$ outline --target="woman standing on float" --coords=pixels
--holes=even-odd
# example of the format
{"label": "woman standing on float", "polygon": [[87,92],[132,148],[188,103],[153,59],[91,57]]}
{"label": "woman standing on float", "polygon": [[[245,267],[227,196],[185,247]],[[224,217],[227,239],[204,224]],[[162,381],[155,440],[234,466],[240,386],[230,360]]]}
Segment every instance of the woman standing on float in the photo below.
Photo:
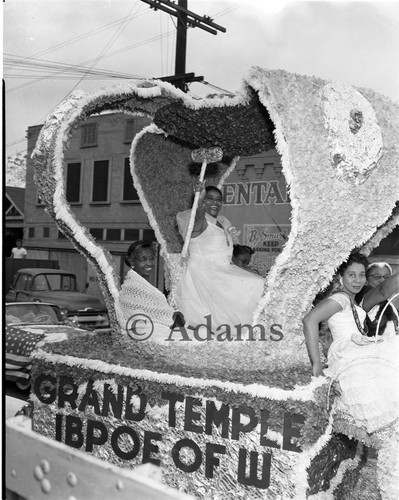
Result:
{"label": "woman standing on float", "polygon": [[[213,332],[221,325],[252,324],[253,317],[257,304],[263,293],[264,285],[264,279],[236,266],[231,263],[234,242],[233,238],[235,230],[227,218],[220,214],[222,206],[222,193],[217,187],[211,186],[204,187],[203,183],[198,182],[195,189],[200,192],[198,209],[196,213],[195,221],[189,245],[189,256],[177,289],[176,302],[179,310],[183,313],[186,323],[193,326],[206,323],[206,316],[211,316]],[[177,213],[177,220],[179,231],[185,240],[188,227],[191,210]]]}

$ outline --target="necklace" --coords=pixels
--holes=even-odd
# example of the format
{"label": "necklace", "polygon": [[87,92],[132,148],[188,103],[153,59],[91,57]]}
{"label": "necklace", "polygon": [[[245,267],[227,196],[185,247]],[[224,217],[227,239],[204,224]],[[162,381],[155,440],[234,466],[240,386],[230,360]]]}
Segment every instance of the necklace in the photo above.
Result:
{"label": "necklace", "polygon": [[349,293],[344,290],[337,290],[337,292],[345,293],[349,297],[352,311],[357,327],[359,331],[362,335],[367,336],[368,329],[367,324],[366,322],[365,324],[365,328],[362,327],[358,314],[356,307],[352,298],[349,294]]}
{"label": "necklace", "polygon": [[352,298],[350,296],[350,301],[353,315],[358,329],[362,335],[367,336],[368,326],[367,328],[367,323],[365,324],[365,328],[362,327],[358,314],[357,310]]}

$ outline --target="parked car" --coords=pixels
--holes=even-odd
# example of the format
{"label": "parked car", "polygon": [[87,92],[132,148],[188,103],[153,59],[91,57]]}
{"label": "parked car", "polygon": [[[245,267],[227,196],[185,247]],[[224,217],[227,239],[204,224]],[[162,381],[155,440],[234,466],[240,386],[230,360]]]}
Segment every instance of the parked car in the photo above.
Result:
{"label": "parked car", "polygon": [[5,304],[5,379],[15,382],[18,388],[25,390],[30,386],[31,354],[34,349],[46,343],[59,341],[78,336],[96,334],[77,327],[67,318],[63,315],[58,305],[40,302],[18,302]]}
{"label": "parked car", "polygon": [[76,276],[70,272],[58,269],[36,268],[25,268],[17,270],[14,282],[6,296],[6,302],[18,302],[23,301],[27,302],[31,301],[52,303],[58,305],[66,316],[75,322],[77,326],[87,329],[109,329],[109,320],[107,311],[105,305],[96,297],[78,291]]}

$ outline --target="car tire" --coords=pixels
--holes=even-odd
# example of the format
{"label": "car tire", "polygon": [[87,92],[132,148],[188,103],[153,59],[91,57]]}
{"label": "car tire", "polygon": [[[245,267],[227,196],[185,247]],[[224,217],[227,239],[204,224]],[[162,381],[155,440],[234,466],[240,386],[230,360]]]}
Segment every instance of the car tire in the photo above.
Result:
{"label": "car tire", "polygon": [[31,382],[30,378],[29,380],[23,382],[19,381],[18,382],[16,381],[15,383],[19,390],[26,392],[29,390],[30,390]]}

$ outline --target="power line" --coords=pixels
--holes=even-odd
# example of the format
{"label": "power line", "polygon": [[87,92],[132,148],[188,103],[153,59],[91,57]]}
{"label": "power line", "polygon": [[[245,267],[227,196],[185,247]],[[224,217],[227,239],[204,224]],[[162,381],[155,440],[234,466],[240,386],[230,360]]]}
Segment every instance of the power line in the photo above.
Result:
{"label": "power line", "polygon": [[135,6],[133,5],[127,17],[128,17],[122,24],[120,24],[117,30],[102,50],[99,55],[96,59],[91,65],[90,69],[86,71],[86,72],[74,86],[70,91],[69,94],[73,92],[76,88],[86,76],[96,65],[103,55],[105,55],[108,50],[113,44],[121,34],[128,24],[130,20],[129,16],[131,16]]}
{"label": "power line", "polygon": [[[133,44],[122,49],[117,50],[105,55],[100,59],[104,59],[127,51],[157,40],[161,38],[160,36],[155,36],[143,41]],[[10,88],[7,92],[12,92],[19,89],[33,84],[45,79],[50,78],[55,75],[46,76],[35,80],[33,82],[29,82],[15,87]],[[94,58],[83,62],[78,65],[65,65],[71,67],[82,67],[83,65],[87,65],[91,63],[98,58]],[[163,38],[172,35],[175,31],[171,31],[161,36]],[[56,74],[64,72],[61,68]],[[62,62],[57,64],[63,64]]]}
{"label": "power line", "polygon": [[[73,64],[69,64],[43,60],[31,60],[21,64],[20,65],[21,69],[28,73],[18,73],[15,75],[4,75],[9,79],[13,78],[26,77],[30,75],[34,78],[43,77],[51,77],[57,75],[61,76],[61,72],[66,74],[70,73],[80,75],[86,72],[90,75],[114,78],[119,78],[123,79],[128,78],[141,78],[143,77],[126,73],[117,73],[109,70],[97,69],[89,69],[85,66]],[[5,71],[14,61],[18,61],[17,57],[13,56],[10,57],[5,53],[3,64]],[[42,73],[46,70],[47,74]]]}
{"label": "power line", "polygon": [[[23,62],[32,58],[47,54],[54,51],[67,46],[80,40],[87,38],[92,35],[98,34],[102,32],[119,24],[123,24],[128,18],[124,17],[117,20],[85,33],[84,33],[64,42],[62,42],[44,50],[38,52],[29,57],[24,58],[19,62]],[[132,16],[137,18],[143,15],[147,14],[147,10],[143,9],[142,11]]]}
{"label": "power line", "polygon": [[213,16],[211,16],[215,19],[219,17],[221,17],[233,11],[242,6],[240,3],[237,3],[221,11]]}
{"label": "power line", "polygon": [[[74,42],[86,37],[91,34],[99,33],[116,25],[122,24],[128,19],[135,17],[139,17],[148,11],[143,12],[128,16],[76,37],[66,42],[54,46],[38,53],[35,55],[41,55],[63,47]],[[156,36],[112,52],[108,54],[104,54],[101,58],[102,60],[127,51],[166,37],[168,39],[175,31],[170,31],[160,36]],[[20,66],[28,61],[39,61],[33,56],[13,60],[6,64],[7,69],[10,70],[17,66]],[[12,92],[19,89],[33,84],[48,78],[50,78],[55,75],[47,75],[36,77],[33,81],[8,89],[7,92]],[[108,78],[112,79],[143,78],[142,76],[130,75],[108,71]],[[240,4],[236,4],[218,13],[214,17],[221,17],[230,12],[240,7]],[[83,62],[79,65],[64,65],[64,67],[72,68],[90,64],[99,59],[95,58]],[[56,70],[55,65],[60,64],[57,74],[59,79],[69,80],[71,77],[60,77],[62,63],[53,63],[52,69]],[[10,79],[15,79],[19,78],[27,79],[30,77],[26,74],[18,75],[4,75]],[[106,76],[106,70],[102,70],[101,76]],[[45,63],[51,64],[50,60]],[[93,71],[89,73],[93,76]]]}

